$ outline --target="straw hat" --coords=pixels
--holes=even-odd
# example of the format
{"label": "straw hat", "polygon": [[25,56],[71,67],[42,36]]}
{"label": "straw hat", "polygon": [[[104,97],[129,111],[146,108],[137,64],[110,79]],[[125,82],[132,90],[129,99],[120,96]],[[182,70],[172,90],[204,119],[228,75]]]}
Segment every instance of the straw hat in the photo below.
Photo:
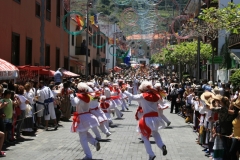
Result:
{"label": "straw hat", "polygon": [[234,103],[233,101],[233,105],[239,109],[240,109],[240,100],[238,98]]}
{"label": "straw hat", "polygon": [[218,87],[216,87],[210,91],[216,95],[220,94],[220,89],[219,91]]}
{"label": "straw hat", "polygon": [[208,101],[214,97],[214,94],[210,92],[206,91],[208,92],[205,92],[202,94],[200,98],[201,98],[201,99],[205,104],[210,105],[210,101]]}
{"label": "straw hat", "polygon": [[212,97],[213,99],[221,101],[222,100],[222,96],[218,94],[219,95],[214,95],[216,96]]}

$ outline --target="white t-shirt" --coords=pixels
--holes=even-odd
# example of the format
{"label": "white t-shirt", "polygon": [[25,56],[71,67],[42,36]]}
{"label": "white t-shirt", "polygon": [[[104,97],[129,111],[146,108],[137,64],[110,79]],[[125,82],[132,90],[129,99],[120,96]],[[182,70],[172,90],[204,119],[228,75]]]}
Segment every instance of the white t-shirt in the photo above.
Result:
{"label": "white t-shirt", "polygon": [[26,110],[26,104],[27,98],[26,97],[22,95],[18,95],[19,98],[21,102],[20,107],[21,110]]}
{"label": "white t-shirt", "polygon": [[34,100],[33,102],[34,98],[34,93],[30,91],[29,92],[25,92],[24,95],[28,100],[29,100],[30,104],[34,104]]}

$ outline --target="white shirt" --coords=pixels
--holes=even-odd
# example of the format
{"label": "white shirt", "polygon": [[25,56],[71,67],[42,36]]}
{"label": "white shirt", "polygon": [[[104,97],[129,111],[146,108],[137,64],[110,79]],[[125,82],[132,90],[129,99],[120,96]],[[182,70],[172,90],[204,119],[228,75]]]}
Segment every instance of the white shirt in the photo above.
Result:
{"label": "white shirt", "polygon": [[40,90],[39,88],[37,92],[38,100],[39,102],[44,103],[44,99],[45,100],[49,98],[54,98],[54,96],[52,92],[49,87],[43,86]]}
{"label": "white shirt", "polygon": [[20,102],[21,100],[20,109],[22,110],[26,110],[26,104],[27,98],[23,95],[18,95]]}
{"label": "white shirt", "polygon": [[88,112],[89,111],[89,107],[90,103],[87,103],[77,97],[73,97],[75,96],[72,94],[70,95],[70,99],[72,106],[76,106],[76,111],[77,113],[81,113]]}
{"label": "white shirt", "polygon": [[33,102],[34,98],[34,93],[30,91],[29,92],[25,92],[24,95],[28,100],[30,103],[30,104],[34,104],[34,100]]}

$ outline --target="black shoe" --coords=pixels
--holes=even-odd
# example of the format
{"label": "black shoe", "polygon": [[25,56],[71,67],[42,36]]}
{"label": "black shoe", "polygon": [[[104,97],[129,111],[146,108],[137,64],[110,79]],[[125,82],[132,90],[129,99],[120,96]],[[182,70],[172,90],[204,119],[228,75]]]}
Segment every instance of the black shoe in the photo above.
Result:
{"label": "black shoe", "polygon": [[207,151],[207,148],[206,148],[201,151]]}
{"label": "black shoe", "polygon": [[162,149],[163,153],[163,156],[167,155],[167,152],[166,145],[163,145]]}
{"label": "black shoe", "polygon": [[210,157],[210,154],[208,153],[204,155],[207,157]]}
{"label": "black shoe", "polygon": [[129,108],[125,108],[128,110],[129,110]]}

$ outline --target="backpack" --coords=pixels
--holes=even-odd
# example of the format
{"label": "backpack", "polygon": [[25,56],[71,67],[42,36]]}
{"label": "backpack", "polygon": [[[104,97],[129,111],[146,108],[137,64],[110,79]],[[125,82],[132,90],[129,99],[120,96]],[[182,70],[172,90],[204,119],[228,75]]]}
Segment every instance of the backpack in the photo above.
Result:
{"label": "backpack", "polygon": [[177,98],[178,92],[177,94],[177,89],[175,88],[170,92],[170,96],[173,98]]}

